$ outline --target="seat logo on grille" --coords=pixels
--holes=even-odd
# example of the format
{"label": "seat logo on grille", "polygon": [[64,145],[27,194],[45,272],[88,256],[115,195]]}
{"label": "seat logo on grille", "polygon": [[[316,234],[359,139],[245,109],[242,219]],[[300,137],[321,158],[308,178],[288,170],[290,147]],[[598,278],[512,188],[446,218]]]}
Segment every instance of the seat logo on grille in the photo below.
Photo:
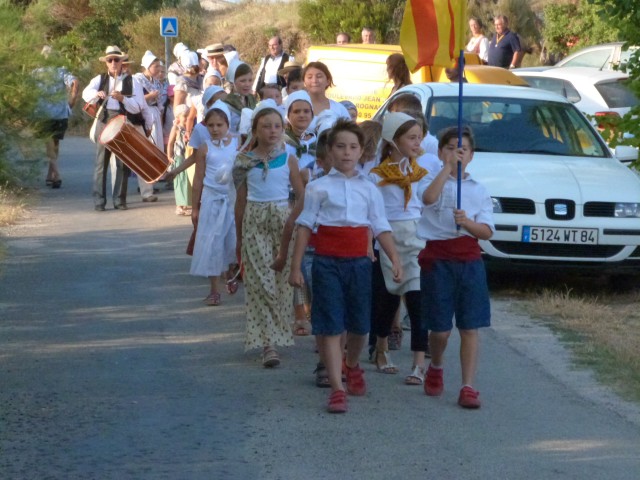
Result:
{"label": "seat logo on grille", "polygon": [[563,203],[557,203],[553,205],[554,213],[557,216],[567,216],[568,214],[568,208],[567,204]]}

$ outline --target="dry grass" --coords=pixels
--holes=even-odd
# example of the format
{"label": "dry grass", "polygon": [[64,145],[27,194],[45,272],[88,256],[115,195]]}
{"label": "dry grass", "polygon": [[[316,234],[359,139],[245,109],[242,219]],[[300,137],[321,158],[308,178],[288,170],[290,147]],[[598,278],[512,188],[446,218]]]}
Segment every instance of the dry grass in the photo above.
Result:
{"label": "dry grass", "polygon": [[533,316],[545,318],[550,326],[572,341],[568,343],[576,354],[578,363],[591,367],[602,382],[611,385],[625,397],[640,402],[640,313],[637,307],[640,296],[638,292],[623,294],[606,294],[599,296],[574,293],[569,287],[562,290],[543,290],[540,294],[535,294],[525,301],[528,310]]}
{"label": "dry grass", "polygon": [[266,3],[258,1],[248,1],[225,10],[212,12],[205,22],[208,26],[206,37],[206,43],[225,43],[234,45],[241,54],[243,60],[254,65],[259,64],[261,58],[267,54],[268,39],[275,34],[279,34],[282,38],[285,51],[292,52],[296,58],[304,59],[309,43],[307,35],[298,28],[299,19],[297,3],[293,2],[276,2]]}
{"label": "dry grass", "polygon": [[24,191],[18,189],[10,188],[6,186],[0,186],[0,228],[6,227],[15,224],[21,217],[24,213],[27,205],[27,197]]}

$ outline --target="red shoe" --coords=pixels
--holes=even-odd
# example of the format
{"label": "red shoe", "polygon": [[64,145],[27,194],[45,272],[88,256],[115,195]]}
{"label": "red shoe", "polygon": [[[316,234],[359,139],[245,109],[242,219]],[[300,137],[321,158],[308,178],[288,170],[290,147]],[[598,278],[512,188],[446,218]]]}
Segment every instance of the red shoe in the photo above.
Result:
{"label": "red shoe", "polygon": [[338,391],[333,391],[329,397],[328,405],[327,409],[329,413],[346,413],[348,409],[347,404],[347,396],[345,391],[341,390],[336,390]]}
{"label": "red shoe", "polygon": [[366,391],[366,384],[364,378],[364,370],[360,368],[359,364],[352,368],[345,365],[346,367],[346,387],[347,391],[350,395],[357,396],[361,396],[365,395]]}
{"label": "red shoe", "polygon": [[424,391],[426,395],[431,396],[438,396],[442,394],[444,388],[443,375],[443,369],[436,369],[429,365],[424,383]]}
{"label": "red shoe", "polygon": [[469,386],[466,386],[461,389],[459,394],[458,403],[461,407],[471,409],[475,409],[480,408],[481,404],[478,391]]}

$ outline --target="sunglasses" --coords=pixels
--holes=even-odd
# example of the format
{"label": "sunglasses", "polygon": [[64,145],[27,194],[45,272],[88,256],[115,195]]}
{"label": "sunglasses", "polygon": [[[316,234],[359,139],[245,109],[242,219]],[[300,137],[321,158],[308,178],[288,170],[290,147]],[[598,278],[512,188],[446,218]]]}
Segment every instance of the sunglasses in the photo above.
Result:
{"label": "sunglasses", "polygon": [[118,58],[110,58],[106,60],[107,63],[111,63],[115,62],[118,63],[122,60]]}

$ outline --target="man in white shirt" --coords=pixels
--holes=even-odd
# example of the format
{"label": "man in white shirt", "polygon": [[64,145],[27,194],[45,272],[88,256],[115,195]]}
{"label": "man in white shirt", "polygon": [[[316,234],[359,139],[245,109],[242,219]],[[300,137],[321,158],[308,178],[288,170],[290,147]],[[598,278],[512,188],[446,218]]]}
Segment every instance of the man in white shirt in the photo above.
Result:
{"label": "man in white shirt", "polygon": [[[100,61],[105,62],[107,69],[107,73],[96,76],[89,83],[82,93],[83,100],[87,102],[98,100],[99,105],[104,106],[99,112],[96,128],[96,138],[99,138],[109,120],[118,115],[126,115],[128,121],[138,128],[145,127],[149,133],[153,124],[153,118],[147,107],[142,87],[130,74],[122,73],[122,63],[126,55],[116,46],[109,46]],[[106,184],[107,170],[112,154],[106,147],[97,142],[93,184],[94,207],[96,211],[104,211],[106,203]],[[128,182],[129,168],[123,165],[120,159],[115,158],[116,166],[112,193],[114,209],[127,210],[126,198]],[[150,202],[158,201],[153,194],[153,186],[140,180],[140,188],[143,201]]]}
{"label": "man in white shirt", "polygon": [[281,37],[275,36],[268,41],[269,54],[263,58],[259,68],[258,73],[253,86],[253,90],[257,93],[265,84],[277,84],[282,88],[286,87],[286,82],[283,76],[278,75],[278,71],[283,68],[286,62],[294,60],[293,56],[291,56],[283,50],[283,43]]}

